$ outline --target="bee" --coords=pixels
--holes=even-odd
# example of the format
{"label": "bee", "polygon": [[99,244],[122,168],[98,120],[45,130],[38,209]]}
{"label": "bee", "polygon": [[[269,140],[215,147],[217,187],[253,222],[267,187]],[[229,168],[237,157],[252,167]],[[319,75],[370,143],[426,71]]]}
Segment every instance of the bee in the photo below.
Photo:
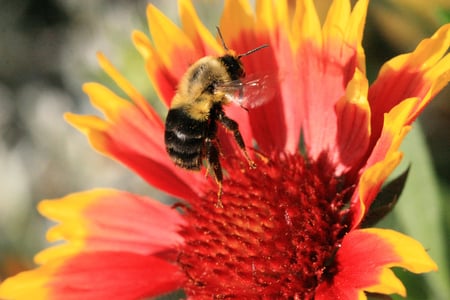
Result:
{"label": "bee", "polygon": [[[203,160],[206,160],[208,169],[212,170],[219,189],[217,206],[222,207],[221,201],[223,174],[219,158],[220,154],[219,142],[217,138],[218,123],[232,133],[237,144],[241,150],[250,167],[255,168],[255,164],[249,156],[237,122],[226,116],[223,107],[236,99],[239,105],[243,106],[244,97],[243,92],[246,84],[241,80],[245,77],[245,73],[241,58],[269,46],[265,44],[244,53],[237,55],[226,46],[219,28],[217,27],[219,37],[225,50],[225,54],[219,57],[205,56],[191,65],[181,79],[167,115],[165,123],[165,142],[167,153],[176,165],[187,170],[200,170],[203,164]],[[247,84],[257,87],[257,80],[252,80]]]}

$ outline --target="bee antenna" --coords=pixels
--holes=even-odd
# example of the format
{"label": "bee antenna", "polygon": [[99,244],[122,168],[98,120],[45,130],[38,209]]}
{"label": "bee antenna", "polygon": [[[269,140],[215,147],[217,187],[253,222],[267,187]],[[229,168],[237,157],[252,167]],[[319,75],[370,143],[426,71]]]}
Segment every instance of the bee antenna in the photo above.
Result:
{"label": "bee antenna", "polygon": [[264,44],[254,49],[250,50],[245,53],[241,54],[240,54],[236,57],[239,59],[242,57],[246,56],[255,52],[264,48],[269,47],[269,45],[268,44]]}
{"label": "bee antenna", "polygon": [[[254,49],[247,51],[246,53],[240,54],[236,57],[239,59],[242,57],[246,56],[264,48],[269,47],[269,45],[268,44],[264,44]],[[217,31],[220,39],[222,43],[223,47],[227,52],[229,49],[225,43],[225,42],[219,27],[217,25],[216,27]]]}
{"label": "bee antenna", "polygon": [[226,45],[221,32],[219,27],[217,25],[216,28],[218,32],[218,34],[222,43],[223,47],[227,52],[229,49]]}

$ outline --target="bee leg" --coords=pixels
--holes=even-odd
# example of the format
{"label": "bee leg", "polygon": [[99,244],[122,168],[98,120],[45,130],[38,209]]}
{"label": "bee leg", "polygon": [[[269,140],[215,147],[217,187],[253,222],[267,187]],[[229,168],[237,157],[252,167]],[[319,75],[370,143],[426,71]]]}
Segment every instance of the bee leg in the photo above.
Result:
{"label": "bee leg", "polygon": [[223,193],[222,188],[223,175],[221,166],[219,158],[219,150],[217,146],[218,145],[215,145],[211,139],[207,138],[205,141],[206,149],[206,156],[208,163],[208,168],[211,167],[214,173],[214,175],[216,182],[218,186],[217,200],[216,207],[221,208],[223,208],[223,205],[221,199]]}
{"label": "bee leg", "polygon": [[218,119],[224,127],[228,130],[232,131],[236,142],[243,152],[244,155],[251,169],[257,168],[255,163],[249,156],[246,150],[245,144],[239,129],[238,123],[233,120],[229,118],[224,114],[220,114]]}

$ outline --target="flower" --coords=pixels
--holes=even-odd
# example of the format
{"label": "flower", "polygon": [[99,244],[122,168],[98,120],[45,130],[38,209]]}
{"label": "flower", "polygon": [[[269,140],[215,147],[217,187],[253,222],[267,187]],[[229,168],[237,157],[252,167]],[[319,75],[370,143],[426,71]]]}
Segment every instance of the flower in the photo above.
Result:
{"label": "flower", "polygon": [[[273,100],[248,112],[230,105],[225,113],[238,122],[245,142],[259,150],[250,151],[258,167],[251,169],[227,133],[219,132],[222,153],[221,162],[228,175],[223,182],[223,208],[216,207],[217,186],[204,172],[192,173],[174,166],[164,149],[164,121],[138,92],[101,53],[98,57],[102,67],[131,100],[124,99],[98,83],[86,83],[83,88],[95,106],[105,114],[104,118],[67,113],[66,119],[86,135],[96,150],[126,165],[155,187],[182,200],[176,207],[166,206],[151,198],[111,189],[98,189],[69,195],[60,199],[42,201],[37,209],[44,215],[60,223],[48,231],[48,241],[64,240],[68,242],[43,251],[34,258],[41,266],[6,280],[0,287],[0,297],[7,299],[132,299],[156,296],[182,288],[190,299],[230,298],[247,299],[366,299],[365,292],[406,295],[405,287],[389,268],[401,267],[418,274],[438,269],[419,242],[394,230],[360,227],[382,185],[403,157],[398,148],[417,116],[450,79],[450,24],[442,27],[430,38],[422,41],[413,52],[393,58],[383,66],[375,82],[369,87],[365,72],[365,58],[361,42],[368,0],[359,0],[352,9],[348,0],[334,0],[322,28],[311,0],[297,1],[294,9],[286,1],[257,1],[255,14],[247,1],[226,1],[220,27],[229,47],[240,54],[266,42],[271,47],[242,59],[248,73],[275,73],[277,78]],[[133,42],[144,59],[149,76],[161,100],[169,107],[177,84],[189,65],[205,55],[222,55],[224,50],[200,21],[190,1],[179,1],[182,30],[176,26],[152,5],[148,5],[147,13],[152,41],[142,32],[133,32]]]}

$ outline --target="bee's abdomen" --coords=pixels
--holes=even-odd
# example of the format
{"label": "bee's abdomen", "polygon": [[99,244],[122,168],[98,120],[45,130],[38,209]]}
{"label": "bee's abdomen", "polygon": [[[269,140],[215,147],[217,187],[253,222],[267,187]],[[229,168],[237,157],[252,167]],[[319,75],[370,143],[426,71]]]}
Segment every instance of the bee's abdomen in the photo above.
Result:
{"label": "bee's abdomen", "polygon": [[169,155],[176,165],[186,169],[197,170],[201,168],[203,145],[205,138],[205,129],[207,126],[207,121],[200,121],[190,118],[188,114],[181,108],[177,108],[175,109],[170,109],[166,119],[165,134],[165,139],[166,149]]}

